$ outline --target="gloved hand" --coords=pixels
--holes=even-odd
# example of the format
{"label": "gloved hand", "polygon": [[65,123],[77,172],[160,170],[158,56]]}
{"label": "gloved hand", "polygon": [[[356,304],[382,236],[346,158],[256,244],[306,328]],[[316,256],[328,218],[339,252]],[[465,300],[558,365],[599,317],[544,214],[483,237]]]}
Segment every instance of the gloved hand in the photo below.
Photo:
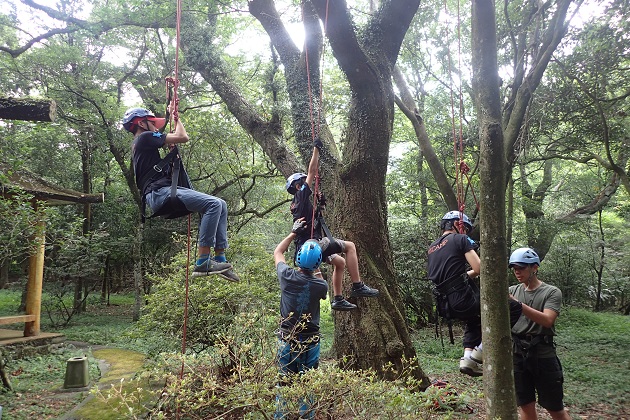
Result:
{"label": "gloved hand", "polygon": [[313,142],[313,146],[317,148],[320,152],[323,146],[323,143],[319,137],[316,137],[314,141]]}
{"label": "gloved hand", "polygon": [[304,219],[299,219],[294,222],[292,229],[292,233],[298,234],[298,235],[306,231],[307,227],[307,225]]}

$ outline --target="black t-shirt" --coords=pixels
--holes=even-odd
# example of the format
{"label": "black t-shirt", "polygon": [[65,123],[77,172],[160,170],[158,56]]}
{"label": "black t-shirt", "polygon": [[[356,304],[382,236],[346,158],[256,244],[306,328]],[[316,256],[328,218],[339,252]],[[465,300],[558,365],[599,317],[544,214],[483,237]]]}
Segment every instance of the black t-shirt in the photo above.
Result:
{"label": "black t-shirt", "polygon": [[[132,144],[132,157],[136,179],[136,183],[139,189],[142,190],[140,183],[145,174],[149,173],[153,168],[162,158],[159,150],[164,146],[165,142],[166,134],[156,132],[146,131],[135,138]],[[144,195],[149,192],[171,184],[171,170],[169,164],[161,174],[156,176],[141,193]]]}
{"label": "black t-shirt", "polygon": [[[296,236],[295,242],[298,247],[311,238],[311,226],[313,215],[313,206],[311,200],[312,191],[307,184],[303,184],[302,188],[296,192],[291,203],[290,209],[293,217],[293,221],[304,217],[307,224],[307,229],[300,235]],[[318,240],[322,238],[321,230],[319,223],[315,223],[314,239]]]}
{"label": "black t-shirt", "polygon": [[285,262],[279,262],[276,267],[281,291],[280,312],[282,317],[281,326],[282,330],[289,333],[296,333],[308,335],[317,334],[319,331],[320,317],[320,300],[326,299],[328,288],[326,281],[291,268]]}
{"label": "black t-shirt", "polygon": [[467,271],[467,261],[465,255],[468,251],[477,249],[478,245],[466,235],[457,233],[450,233],[441,237],[432,243],[428,250],[428,276],[431,281],[438,284],[452,277],[460,275]]}

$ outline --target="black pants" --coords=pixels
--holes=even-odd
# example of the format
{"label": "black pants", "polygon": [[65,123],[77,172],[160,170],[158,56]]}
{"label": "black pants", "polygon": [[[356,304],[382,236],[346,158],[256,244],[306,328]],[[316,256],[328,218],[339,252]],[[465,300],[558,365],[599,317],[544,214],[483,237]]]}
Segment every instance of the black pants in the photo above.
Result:
{"label": "black pants", "polygon": [[[481,343],[482,338],[481,323],[481,316],[479,315],[464,320],[465,324],[463,340],[463,346],[466,348],[473,348]],[[520,304],[514,300],[510,299],[508,301],[509,305],[510,319],[510,326],[513,327],[520,317],[522,313],[522,308]]]}

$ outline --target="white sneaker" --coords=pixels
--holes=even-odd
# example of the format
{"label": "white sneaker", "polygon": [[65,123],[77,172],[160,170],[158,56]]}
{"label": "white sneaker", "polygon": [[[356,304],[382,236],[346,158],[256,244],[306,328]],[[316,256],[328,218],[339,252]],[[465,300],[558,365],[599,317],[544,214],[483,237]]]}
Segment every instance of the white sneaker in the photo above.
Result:
{"label": "white sneaker", "polygon": [[477,347],[475,347],[472,352],[470,356],[470,359],[475,362],[481,364],[483,363],[483,356],[482,349],[480,349]]}
{"label": "white sneaker", "polygon": [[460,360],[459,369],[461,373],[471,376],[475,377],[482,376],[483,372],[482,365],[474,361],[469,358],[462,357]]}

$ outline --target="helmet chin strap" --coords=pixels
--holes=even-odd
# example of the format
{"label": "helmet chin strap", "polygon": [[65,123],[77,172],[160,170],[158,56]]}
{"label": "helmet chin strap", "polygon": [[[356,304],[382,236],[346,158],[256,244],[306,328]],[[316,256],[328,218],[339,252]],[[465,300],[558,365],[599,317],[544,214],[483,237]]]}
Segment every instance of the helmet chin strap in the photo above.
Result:
{"label": "helmet chin strap", "polygon": [[534,276],[538,273],[533,271],[531,271],[527,279],[527,288],[526,286],[525,290],[528,291],[530,290],[530,286],[533,275]]}

